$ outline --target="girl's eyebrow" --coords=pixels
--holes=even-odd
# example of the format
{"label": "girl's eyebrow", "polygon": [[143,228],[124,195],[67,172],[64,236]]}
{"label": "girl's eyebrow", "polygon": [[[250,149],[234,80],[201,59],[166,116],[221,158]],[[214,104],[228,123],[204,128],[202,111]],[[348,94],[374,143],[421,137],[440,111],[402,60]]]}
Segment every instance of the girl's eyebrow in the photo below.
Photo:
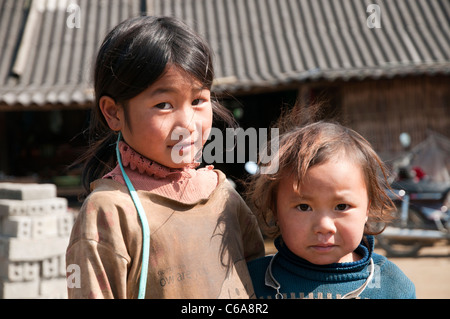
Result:
{"label": "girl's eyebrow", "polygon": [[[149,94],[151,96],[168,93],[179,93],[181,90],[174,86],[168,86],[166,87],[160,87],[150,91]],[[204,90],[204,88],[198,87],[192,87],[191,90],[191,92],[196,93],[200,92]]]}
{"label": "girl's eyebrow", "polygon": [[149,95],[151,96],[168,93],[177,93],[179,90],[174,87],[162,87],[151,90]]}

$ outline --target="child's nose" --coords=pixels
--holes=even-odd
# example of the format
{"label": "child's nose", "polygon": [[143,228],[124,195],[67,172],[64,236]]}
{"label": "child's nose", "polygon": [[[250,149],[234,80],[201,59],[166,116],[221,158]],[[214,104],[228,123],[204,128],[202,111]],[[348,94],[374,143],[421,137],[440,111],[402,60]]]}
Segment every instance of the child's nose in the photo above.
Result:
{"label": "child's nose", "polygon": [[336,227],[334,221],[334,219],[330,216],[326,214],[317,217],[313,230],[318,235],[326,235],[326,236],[335,234],[336,232]]}

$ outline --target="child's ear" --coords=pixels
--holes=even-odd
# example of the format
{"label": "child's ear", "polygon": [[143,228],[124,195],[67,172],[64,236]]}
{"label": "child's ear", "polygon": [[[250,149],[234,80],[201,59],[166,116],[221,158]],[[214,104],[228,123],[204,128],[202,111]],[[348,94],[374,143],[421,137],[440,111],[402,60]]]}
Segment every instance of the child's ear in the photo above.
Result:
{"label": "child's ear", "polygon": [[114,101],[115,100],[108,96],[102,96],[99,101],[99,106],[102,113],[109,127],[114,131],[118,131],[122,130],[123,126],[123,108]]}
{"label": "child's ear", "polygon": [[371,200],[369,200],[368,205],[367,211],[366,214],[366,222],[367,222],[369,217],[371,206]]}

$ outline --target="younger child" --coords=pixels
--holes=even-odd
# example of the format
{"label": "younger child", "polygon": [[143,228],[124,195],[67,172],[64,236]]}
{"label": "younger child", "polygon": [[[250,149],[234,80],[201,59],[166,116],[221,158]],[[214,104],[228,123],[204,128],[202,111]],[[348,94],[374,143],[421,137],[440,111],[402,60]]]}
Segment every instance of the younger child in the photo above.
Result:
{"label": "younger child", "polygon": [[275,237],[275,246],[278,251],[274,256],[268,256],[249,262],[249,269],[257,298],[415,298],[415,287],[399,268],[382,256],[374,253],[374,234],[380,233],[379,225],[389,220],[392,203],[385,191],[386,177],[382,162],[366,140],[353,130],[334,123],[321,121],[303,126],[298,126],[291,120],[298,117],[295,109],[281,118],[279,124],[284,132],[280,133],[278,171],[273,174],[255,174],[249,193],[268,235]]}
{"label": "younger child", "polygon": [[80,280],[69,285],[69,298],[247,298],[255,296],[245,261],[264,255],[264,245],[256,218],[221,172],[210,167],[196,169],[202,149],[211,128],[213,114],[221,118],[229,116],[212,98],[210,91],[213,79],[211,52],[204,40],[183,23],[174,18],[141,16],[124,21],[113,29],[106,37],[97,56],[94,78],[96,101],[92,113],[90,133],[93,140],[92,147],[86,155],[83,181],[89,195],[85,200],[73,228],[66,256],[66,263],[78,265],[80,272]]}

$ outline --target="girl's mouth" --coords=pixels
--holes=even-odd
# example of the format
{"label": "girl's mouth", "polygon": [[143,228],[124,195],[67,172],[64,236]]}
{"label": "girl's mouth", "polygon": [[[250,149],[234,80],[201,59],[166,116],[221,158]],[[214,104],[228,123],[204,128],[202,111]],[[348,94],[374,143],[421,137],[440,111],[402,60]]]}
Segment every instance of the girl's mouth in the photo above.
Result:
{"label": "girl's mouth", "polygon": [[182,150],[192,147],[194,144],[195,143],[190,141],[188,142],[179,142],[174,145],[173,145],[170,147],[178,150]]}
{"label": "girl's mouth", "polygon": [[196,141],[188,140],[183,140],[171,145],[167,146],[170,148],[182,149],[181,148],[191,147],[195,142]]}

